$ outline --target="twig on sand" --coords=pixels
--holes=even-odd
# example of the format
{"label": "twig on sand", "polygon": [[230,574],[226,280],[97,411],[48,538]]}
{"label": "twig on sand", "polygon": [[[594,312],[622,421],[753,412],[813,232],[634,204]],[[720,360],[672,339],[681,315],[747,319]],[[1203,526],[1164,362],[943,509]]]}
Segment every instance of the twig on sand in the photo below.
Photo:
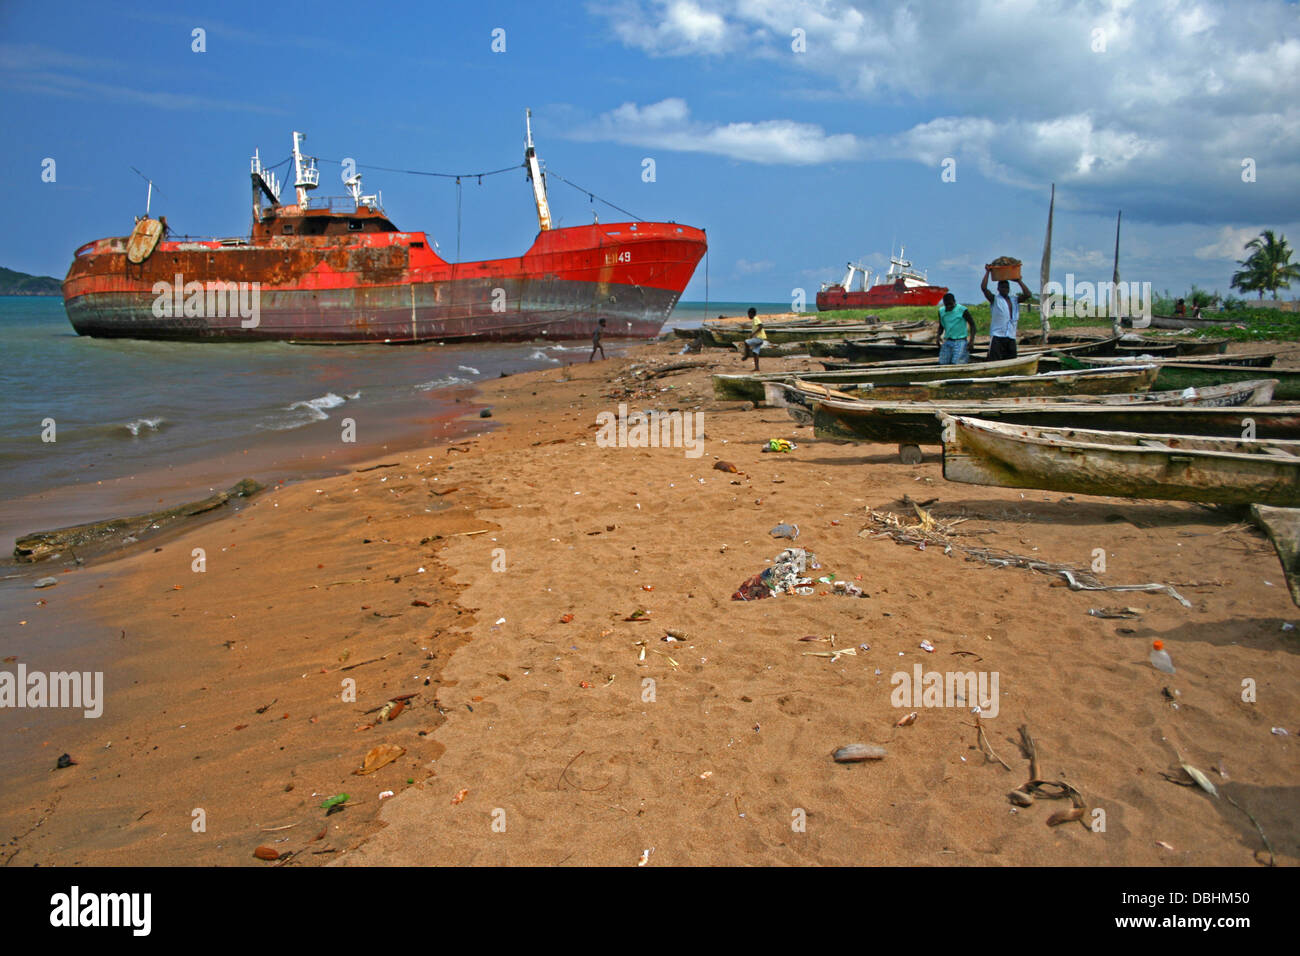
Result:
{"label": "twig on sand", "polygon": [[340,671],[347,671],[371,663],[381,661],[387,658],[390,654],[384,654],[382,656],[364,661],[349,665],[339,668]]}
{"label": "twig on sand", "polygon": [[594,792],[602,790],[609,786],[610,781],[600,787],[588,788],[582,787],[567,779],[567,773],[569,769],[577,759],[585,753],[585,750],[578,752],[567,764],[557,780],[557,790],[561,788],[562,783],[567,782],[576,789],[586,792]]}
{"label": "twig on sand", "polygon": [[1003,766],[1008,772],[1012,772],[1012,768],[996,754],[988,740],[983,728],[981,715],[976,715],[975,720],[975,725],[977,729],[977,743],[982,753],[990,756]]}
{"label": "twig on sand", "polygon": [[358,473],[363,472],[367,472],[375,470],[396,467],[401,463],[396,462],[391,463],[382,463],[356,469]]}
{"label": "twig on sand", "polygon": [[1089,572],[1082,569],[1015,554],[1001,549],[965,547],[951,539],[958,533],[955,527],[959,519],[939,519],[913,504],[920,521],[914,525],[906,525],[898,515],[868,509],[870,524],[858,532],[860,537],[889,537],[897,543],[918,546],[923,549],[927,544],[942,546],[945,554],[955,550],[966,556],[967,560],[980,562],[995,567],[1017,567],[1060,576],[1065,579],[1072,591],[1134,591],[1167,593],[1185,607],[1193,606],[1171,585],[1156,583],[1132,585],[1105,585]]}
{"label": "twig on sand", "polygon": [[1030,763],[1030,780],[1039,780],[1039,772],[1038,758],[1036,744],[1028,730],[1027,725],[1022,724],[1018,729],[1020,736],[1020,745],[1023,753]]}
{"label": "twig on sand", "polygon": [[1225,792],[1222,795],[1229,803],[1247,816],[1255,827],[1260,836],[1269,855],[1269,861],[1267,865],[1271,867],[1276,865],[1275,860],[1275,853],[1272,846],[1262,828],[1254,816],[1246,809],[1238,804]]}

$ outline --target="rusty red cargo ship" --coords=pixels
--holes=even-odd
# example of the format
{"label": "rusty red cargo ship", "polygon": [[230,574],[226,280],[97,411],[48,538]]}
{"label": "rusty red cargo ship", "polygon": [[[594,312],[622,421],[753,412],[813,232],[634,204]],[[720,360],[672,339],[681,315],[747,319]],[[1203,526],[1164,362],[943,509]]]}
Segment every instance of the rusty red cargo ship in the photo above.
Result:
{"label": "rusty red cargo ship", "polygon": [[659,333],[707,248],[703,230],[670,222],[626,222],[551,229],[549,204],[529,125],[524,164],[534,191],[540,230],[532,246],[521,257],[453,263],[440,258],[423,232],[402,232],[386,217],[377,196],[362,196],[358,174],[345,181],[351,195],[344,202],[311,200],[319,179],[315,159],[301,155],[301,134],[294,132],[295,204],[280,204],[277,176],[252,157],[253,223],[249,238],[167,241],[165,220],[141,218],[131,236],[96,240],[78,248],[63,285],[66,312],[77,333],[89,336],[222,341],[285,340],[307,343],[411,343],[437,341],[568,339],[590,336],[600,317],[607,319],[606,336],[647,338]]}

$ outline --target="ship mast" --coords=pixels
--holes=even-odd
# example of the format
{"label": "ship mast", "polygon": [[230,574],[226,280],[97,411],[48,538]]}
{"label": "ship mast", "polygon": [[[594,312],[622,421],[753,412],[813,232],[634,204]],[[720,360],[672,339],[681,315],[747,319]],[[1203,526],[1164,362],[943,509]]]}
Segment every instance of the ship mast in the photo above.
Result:
{"label": "ship mast", "polygon": [[533,188],[540,230],[547,231],[551,229],[551,216],[547,199],[544,179],[536,154],[531,133],[531,109],[526,109],[526,146],[525,159],[528,177],[532,184]]}
{"label": "ship mast", "polygon": [[[310,201],[308,191],[317,188],[319,180],[319,172],[316,167],[316,160],[312,157],[304,157],[301,152],[300,147],[301,142],[305,140],[305,135],[294,130],[293,135],[293,155],[295,174],[295,187],[298,206],[304,210],[308,208]],[[305,159],[308,165],[303,165]]]}

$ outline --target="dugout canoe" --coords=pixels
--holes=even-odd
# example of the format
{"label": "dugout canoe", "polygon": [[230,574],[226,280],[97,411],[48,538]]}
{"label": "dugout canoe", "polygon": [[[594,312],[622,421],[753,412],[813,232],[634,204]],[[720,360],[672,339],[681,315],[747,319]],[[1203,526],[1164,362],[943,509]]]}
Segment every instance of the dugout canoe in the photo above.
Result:
{"label": "dugout canoe", "polygon": [[1082,494],[1226,504],[1262,504],[1289,507],[1300,504],[1300,441],[1248,440],[1159,433],[1136,433],[1070,428],[1048,428],[948,415],[941,416],[944,478],[953,482]]}
{"label": "dugout canoe", "polygon": [[1216,407],[1153,405],[1141,403],[1105,405],[1086,401],[1043,403],[1030,399],[992,403],[913,403],[867,402],[829,398],[810,399],[815,438],[904,445],[941,445],[941,432],[937,415],[944,413],[981,417],[986,420],[1046,427],[1227,437],[1255,436],[1262,439],[1300,440],[1300,405]]}
{"label": "dugout canoe", "polygon": [[1258,504],[1252,504],[1252,515],[1259,526],[1264,530],[1274,547],[1281,563],[1293,602],[1300,607],[1300,509],[1276,507]]}
{"label": "dugout canoe", "polygon": [[781,381],[796,377],[834,387],[855,384],[891,385],[940,380],[946,378],[982,378],[1003,375],[1033,375],[1037,370],[1039,355],[1032,354],[1014,359],[959,365],[929,365],[817,372],[783,372],[740,374],[713,374],[712,381],[715,398],[724,401],[752,401],[758,404],[764,400],[764,382]]}

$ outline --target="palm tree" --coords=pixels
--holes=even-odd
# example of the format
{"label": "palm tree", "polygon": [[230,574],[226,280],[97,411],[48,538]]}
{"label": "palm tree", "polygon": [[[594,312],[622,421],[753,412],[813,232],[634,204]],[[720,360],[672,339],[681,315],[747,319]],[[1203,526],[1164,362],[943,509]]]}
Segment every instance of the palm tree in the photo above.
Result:
{"label": "palm tree", "polygon": [[1289,288],[1291,279],[1300,280],[1300,264],[1290,263],[1291,252],[1284,237],[1275,237],[1272,230],[1264,230],[1261,235],[1248,242],[1244,248],[1252,251],[1248,259],[1238,261],[1244,269],[1233,274],[1231,286],[1244,292],[1257,291],[1261,302],[1265,291],[1272,291],[1274,301],[1278,299],[1278,289]]}

